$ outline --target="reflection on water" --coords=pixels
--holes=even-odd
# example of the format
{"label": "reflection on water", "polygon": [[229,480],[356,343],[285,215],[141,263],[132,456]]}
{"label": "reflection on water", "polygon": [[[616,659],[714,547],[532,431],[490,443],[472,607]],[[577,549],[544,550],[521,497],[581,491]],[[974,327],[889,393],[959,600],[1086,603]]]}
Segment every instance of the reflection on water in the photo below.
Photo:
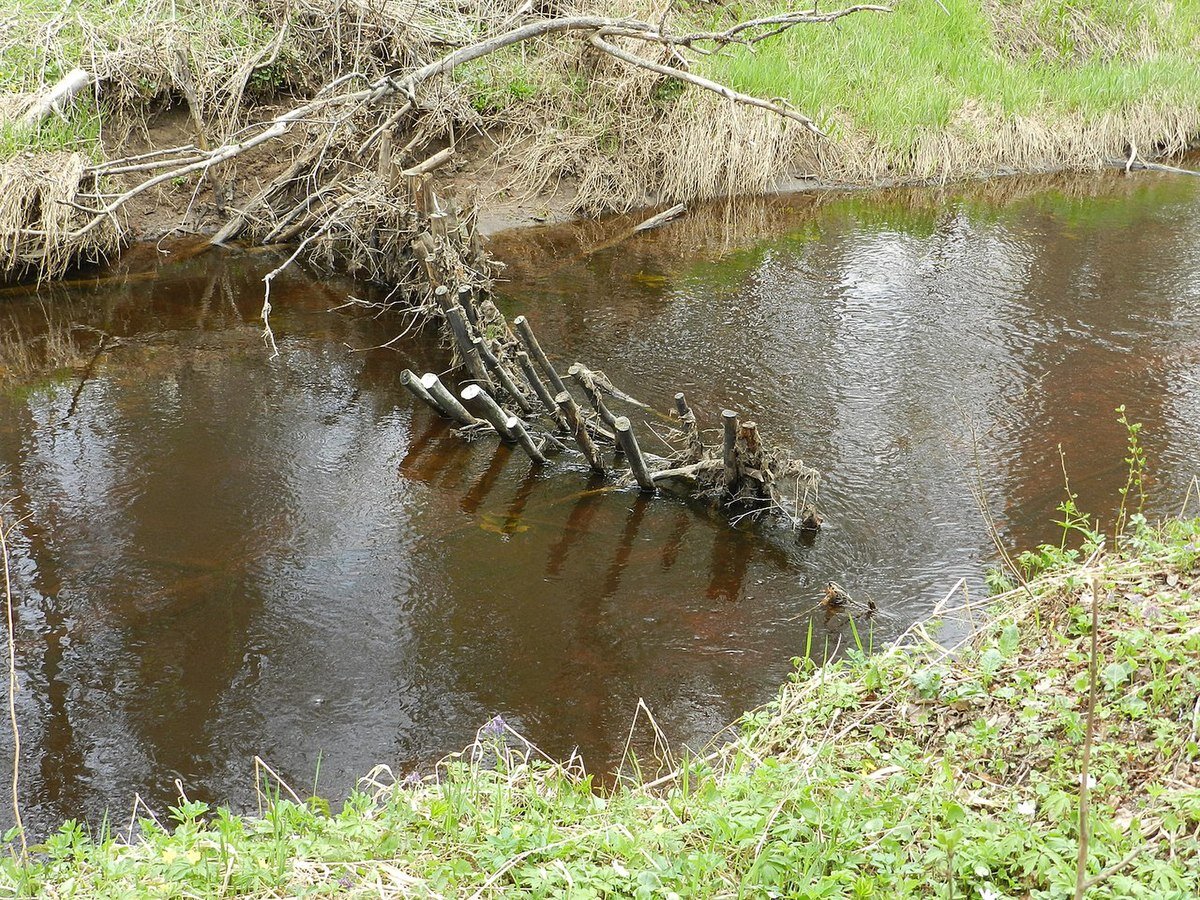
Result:
{"label": "reflection on water", "polygon": [[1121,402],[1146,426],[1154,511],[1177,508],[1200,448],[1200,241],[1190,224],[1200,213],[1195,185],[1149,175],[1131,180],[1010,181],[971,190],[793,198],[698,211],[676,224],[614,244],[626,221],[539,230],[501,239],[507,305],[526,314],[561,361],[585,360],[661,409],[682,388],[708,428],[732,405],[823,471],[824,533],[807,545],[777,524],[730,523],[719,511],[613,489],[567,458],[534,472],[523,455],[485,441],[467,446],[403,391],[400,369],[441,370],[445,356],[426,336],[376,351],[398,324],[332,309],[362,286],[292,273],[275,280],[277,360],[265,353],[260,333],[261,275],[278,262],[261,256],[207,253],[157,264],[152,247],[124,258],[120,269],[42,291],[0,290],[0,323],[25,335],[67,320],[81,343],[54,374],[6,380],[0,388],[0,497],[11,498],[25,806],[37,832],[66,816],[126,815],[137,792],[158,809],[174,799],[177,777],[194,797],[248,805],[257,753],[301,789],[337,795],[377,762],[416,768],[465,743],[496,712],[555,755],[579,747],[594,770],[615,765],[639,697],[675,743],[703,744],[744,709],[766,700],[810,639],[818,652],[852,640],[844,616],[809,618],[828,580],[881,607],[872,629],[883,640],[929,610],[963,576],[978,591],[993,549],[971,491],[985,492],[1009,546],[1022,547],[1053,535],[1049,521],[1062,494],[1061,445],[1082,506],[1111,523],[1123,474],[1124,434],[1112,411]]}

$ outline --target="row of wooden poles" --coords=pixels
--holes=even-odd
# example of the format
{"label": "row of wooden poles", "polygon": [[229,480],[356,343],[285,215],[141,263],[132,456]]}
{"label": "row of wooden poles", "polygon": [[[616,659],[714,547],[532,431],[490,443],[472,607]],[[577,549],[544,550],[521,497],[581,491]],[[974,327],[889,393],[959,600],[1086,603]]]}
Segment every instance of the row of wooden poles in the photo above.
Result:
{"label": "row of wooden poles", "polygon": [[[643,491],[652,492],[669,480],[703,484],[729,501],[770,501],[783,509],[781,494],[754,423],[740,421],[735,411],[722,412],[723,453],[710,453],[704,444],[694,415],[682,393],[676,394],[677,427],[686,443],[670,462],[644,454],[628,417],[613,414],[603,394],[646,408],[579,363],[571,365],[566,375],[579,389],[591,409],[583,411],[543,349],[525,316],[517,316],[510,325],[491,301],[486,287],[473,287],[467,274],[486,270],[476,231],[435,199],[427,182],[414,186],[414,202],[429,215],[430,230],[416,237],[412,245],[426,269],[445,331],[469,379],[457,396],[433,373],[402,372],[402,383],[416,397],[469,434],[485,430],[497,434],[501,440],[519,445],[537,467],[545,465],[547,448],[567,449],[559,437],[573,442],[594,472],[609,474],[598,443],[614,446],[625,461],[633,482]],[[535,423],[544,415],[552,425],[549,430]],[[815,516],[803,526],[820,525]]]}
{"label": "row of wooden poles", "polygon": [[655,491],[655,480],[627,416],[615,416],[605,403],[589,369],[579,364],[572,365],[567,375],[579,383],[598,417],[599,423],[586,416],[541,347],[528,321],[522,316],[512,321],[523,347],[514,354],[525,388],[480,334],[481,327],[470,287],[459,290],[457,303],[443,303],[443,310],[461,360],[473,379],[456,397],[435,372],[418,376],[407,368],[401,374],[401,381],[408,390],[439,414],[466,428],[491,428],[501,440],[519,445],[535,465],[546,465],[545,449],[549,445],[563,446],[553,434],[545,431],[539,444],[523,419],[503,406],[497,399],[501,391],[526,418],[536,414],[535,400],[561,431],[569,434],[592,469],[604,475],[608,471],[595,438],[611,440],[624,454],[635,482],[643,491]]}

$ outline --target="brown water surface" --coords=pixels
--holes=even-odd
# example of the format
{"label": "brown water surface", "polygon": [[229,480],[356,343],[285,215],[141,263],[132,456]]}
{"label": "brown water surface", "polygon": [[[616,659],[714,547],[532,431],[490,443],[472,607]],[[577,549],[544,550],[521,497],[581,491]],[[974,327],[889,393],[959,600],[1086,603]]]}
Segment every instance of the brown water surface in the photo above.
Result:
{"label": "brown water surface", "polygon": [[[845,618],[811,614],[827,580],[881,608],[868,630],[883,641],[926,613],[963,577],[978,596],[995,551],[972,494],[981,485],[1010,548],[1055,537],[1051,519],[1063,493],[1060,445],[1081,506],[1111,524],[1124,480],[1125,435],[1113,411],[1122,402],[1141,423],[1151,463],[1149,513],[1176,511],[1200,464],[1200,195],[1193,180],[1151,177],[1016,181],[953,190],[797,197],[699,210],[672,226],[619,241],[632,219],[523,232],[498,239],[508,312],[525,312],[558,360],[584,360],[659,408],[684,389],[707,427],[730,405],[825,472],[822,535],[806,543],[776,523],[740,523],[696,505],[608,489],[565,457],[536,474],[523,457],[486,441],[467,446],[402,391],[400,369],[441,370],[445,355],[425,337],[377,350],[402,324],[337,306],[367,288],[291,270],[273,288],[278,359],[265,352],[259,320],[262,275],[279,263],[269,255],[138,251],[112,270],[51,287],[0,291],[0,365],[14,369],[0,390],[0,499],[10,500],[24,808],[39,835],[65,817],[127,819],[136,793],[159,811],[175,799],[177,778],[192,797],[252,806],[255,754],[265,759],[300,791],[342,796],[376,763],[423,771],[497,713],[555,756],[579,747],[593,770],[615,766],[640,697],[674,744],[703,745],[743,710],[767,700],[811,639],[816,654],[854,641]],[[27,374],[48,351],[63,367],[52,375]]]}

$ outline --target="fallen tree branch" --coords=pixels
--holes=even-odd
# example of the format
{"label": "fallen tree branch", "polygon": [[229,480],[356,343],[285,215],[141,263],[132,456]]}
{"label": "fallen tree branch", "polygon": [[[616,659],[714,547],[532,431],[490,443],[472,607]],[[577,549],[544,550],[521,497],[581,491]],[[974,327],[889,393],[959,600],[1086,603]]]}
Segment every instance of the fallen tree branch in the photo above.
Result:
{"label": "fallen tree branch", "polygon": [[75,68],[57,82],[53,88],[42,97],[36,100],[22,116],[22,122],[27,125],[36,125],[56,110],[61,111],[62,106],[92,81],[90,74],[82,69]]}

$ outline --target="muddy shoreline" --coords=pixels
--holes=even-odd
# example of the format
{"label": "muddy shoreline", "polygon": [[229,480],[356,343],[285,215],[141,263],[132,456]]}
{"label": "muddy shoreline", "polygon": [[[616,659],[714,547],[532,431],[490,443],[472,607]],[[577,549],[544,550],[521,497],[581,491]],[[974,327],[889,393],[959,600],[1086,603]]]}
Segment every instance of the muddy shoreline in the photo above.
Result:
{"label": "muddy shoreline", "polygon": [[[511,165],[499,164],[486,151],[485,142],[478,138],[466,151],[456,171],[441,180],[454,195],[478,204],[478,231],[486,238],[521,229],[603,219],[638,222],[668,204],[663,198],[647,195],[636,198],[629,212],[614,210],[600,216],[583,215],[574,208],[578,186],[570,180],[560,180],[553,192],[528,196],[517,189]],[[218,209],[210,186],[165,186],[133,202],[125,212],[127,244],[143,242],[190,244],[195,238],[215,235],[229,216]],[[1083,169],[1061,166],[1025,170],[1005,169],[982,175],[957,179],[913,178],[878,179],[868,182],[840,182],[783,174],[767,192],[727,196],[697,203],[726,203],[763,197],[779,197],[815,193],[834,194],[906,189],[938,188],[947,189],[1011,178],[1099,173],[1122,169],[1124,161],[1114,160],[1103,169]],[[179,107],[153,115],[141,136],[125,145],[108,147],[108,154],[114,158],[177,146],[189,139],[187,112]],[[238,194],[248,196],[280,174],[285,168],[278,153],[261,155],[242,161],[235,185]],[[1193,168],[1200,159],[1195,147],[1184,158],[1162,161]],[[237,197],[229,207],[237,209]]]}

